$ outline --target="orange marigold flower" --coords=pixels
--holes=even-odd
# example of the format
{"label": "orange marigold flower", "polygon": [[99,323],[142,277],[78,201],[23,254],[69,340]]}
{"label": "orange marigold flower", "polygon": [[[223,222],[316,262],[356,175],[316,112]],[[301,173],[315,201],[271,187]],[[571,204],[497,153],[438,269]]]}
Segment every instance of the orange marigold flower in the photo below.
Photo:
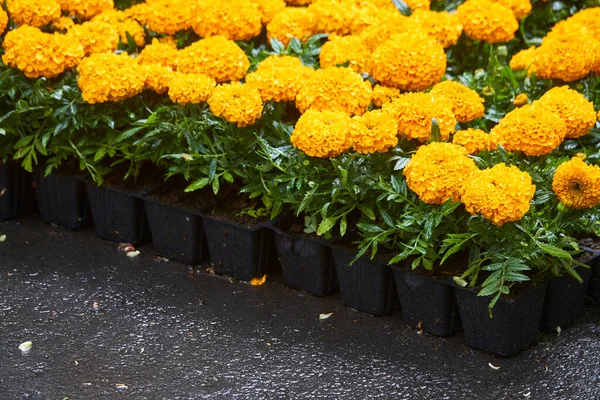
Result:
{"label": "orange marigold flower", "polygon": [[350,34],[352,26],[355,16],[359,13],[360,9],[353,1],[343,0],[317,0],[309,5],[308,10],[314,17],[316,33],[334,33],[340,35],[346,35]]}
{"label": "orange marigold flower", "polygon": [[58,0],[62,11],[67,11],[69,15],[76,16],[82,19],[87,20],[99,14],[105,10],[114,8],[114,4],[113,0]]}
{"label": "orange marigold flower", "polygon": [[134,20],[127,18],[126,14],[122,11],[112,9],[110,10],[106,10],[96,16],[92,19],[93,21],[97,20],[113,24],[119,33],[121,42],[128,44],[128,39],[127,34],[129,34],[134,40],[137,46],[140,47],[144,46],[145,42],[145,31],[143,27]]}
{"label": "orange marigold flower", "polygon": [[287,8],[276,14],[266,28],[268,39],[274,38],[280,41],[286,46],[293,37],[302,41],[306,40],[315,33],[315,20],[313,14],[309,12],[306,8]]}
{"label": "orange marigold flower", "polygon": [[483,151],[491,150],[491,144],[489,136],[487,133],[480,129],[469,128],[466,130],[459,130],[453,135],[452,142],[459,145],[465,147],[469,154],[476,154]]}
{"label": "orange marigold flower", "polygon": [[521,93],[517,95],[513,101],[513,105],[517,106],[515,107],[520,107],[529,103],[529,99],[526,93]]}
{"label": "orange marigold flower", "polygon": [[484,99],[479,96],[477,92],[471,89],[459,82],[451,81],[443,81],[435,85],[431,91],[434,98],[439,101],[447,101],[458,122],[468,122],[484,116]]}
{"label": "orange marigold flower", "polygon": [[312,68],[303,66],[299,58],[290,56],[280,56],[274,55],[268,57],[259,64],[256,71],[245,76],[246,83],[255,86],[261,94],[263,101],[273,100],[279,102],[294,101],[299,90],[304,81],[307,80],[314,71]]}
{"label": "orange marigold flower", "polygon": [[183,73],[193,73],[204,74],[213,77],[219,83],[241,80],[246,74],[249,67],[250,63],[245,53],[236,43],[221,36],[214,36],[209,38],[203,39],[178,52],[177,63],[177,70]]}
{"label": "orange marigold flower", "polygon": [[504,5],[487,0],[468,0],[457,8],[458,14],[464,30],[472,39],[477,40],[486,41],[490,43],[495,43],[508,42],[514,38],[514,33],[518,30],[519,26],[518,22],[510,8],[505,7]]}
{"label": "orange marigold flower", "polygon": [[144,87],[145,74],[135,60],[125,53],[119,55],[112,53],[97,53],[81,61],[78,68],[79,76],[78,85],[82,91],[82,96],[85,101],[91,104],[123,100],[134,96],[140,93]]}
{"label": "orange marigold flower", "polygon": [[465,181],[461,190],[461,199],[467,211],[473,215],[480,215],[489,220],[495,225],[500,226],[508,222],[518,221],[529,211],[531,202],[534,196],[536,188],[533,184],[530,175],[514,166],[507,166],[503,164],[498,164],[488,169],[474,171]]}
{"label": "orange marigold flower", "polygon": [[245,85],[238,82],[220,85],[216,87],[208,101],[209,106],[211,111],[215,116],[224,118],[230,123],[235,124],[239,127],[245,127],[253,124],[261,117],[263,109],[263,104],[261,96],[257,89],[250,85]]}
{"label": "orange marigold flower", "polygon": [[372,103],[377,107],[382,107],[386,103],[390,102],[392,99],[400,94],[400,90],[396,88],[379,85],[375,85],[373,89],[372,96]]}
{"label": "orange marigold flower", "polygon": [[71,17],[61,17],[54,21],[52,25],[55,30],[63,31],[67,31],[75,25],[75,23]]}
{"label": "orange marigold flower", "polygon": [[378,152],[386,152],[392,147],[396,146],[398,141],[396,120],[389,114],[385,113],[380,110],[373,110],[362,115],[353,117],[350,132],[353,147],[356,152],[366,154]]}
{"label": "orange marigold flower", "polygon": [[548,154],[561,144],[565,137],[566,133],[566,127],[562,119],[555,115],[547,109],[539,106],[527,105],[517,108],[507,114],[490,132],[490,140],[496,145],[502,145],[508,152],[518,151],[530,156],[539,156]]}
{"label": "orange marigold flower", "polygon": [[578,209],[592,208],[600,204],[600,167],[595,165],[589,165],[584,161],[584,157],[577,156],[568,161],[563,163],[557,167],[552,183],[552,187],[558,199],[569,208]]}
{"label": "orange marigold flower", "polygon": [[510,65],[511,69],[516,70],[525,70],[529,68],[533,62],[534,58],[535,58],[535,54],[537,47],[533,46],[526,49],[522,50],[517,53],[512,57],[510,61]]}
{"label": "orange marigold flower", "polygon": [[404,0],[404,2],[408,5],[410,9],[414,11],[419,10],[429,10],[431,5],[431,0]]}
{"label": "orange marigold flower", "polygon": [[192,22],[192,27],[197,34],[205,38],[213,36],[222,36],[232,40],[248,40],[260,34],[262,26],[261,21],[262,16],[255,5],[245,0],[201,0],[194,11],[196,18]]}
{"label": "orange marigold flower", "polygon": [[374,51],[382,44],[391,38],[395,34],[411,32],[419,29],[417,28],[413,19],[396,12],[390,13],[388,12],[384,14],[378,14],[371,24],[359,30],[359,35],[369,50]]}
{"label": "orange marigold flower", "polygon": [[171,75],[168,92],[170,99],[174,102],[181,104],[198,104],[207,101],[210,97],[215,89],[216,83],[214,79],[204,74],[191,74],[175,73]]}
{"label": "orange marigold flower", "polygon": [[295,6],[302,6],[311,4],[314,0],[285,0],[285,1],[288,5]]}
{"label": "orange marigold flower", "polygon": [[600,39],[600,7],[592,7],[590,8],[582,9],[576,13],[568,19],[569,23],[578,24],[585,26],[591,36]]}
{"label": "orange marigold flower", "polygon": [[566,86],[555,87],[546,92],[536,103],[550,111],[562,119],[566,126],[566,138],[577,138],[586,135],[594,126],[596,122],[596,114],[594,108],[594,104],[586,99],[584,95]]}
{"label": "orange marigold flower", "polygon": [[8,24],[9,20],[7,13],[1,8],[0,9],[0,34],[2,34],[6,28]]}
{"label": "orange marigold flower", "polygon": [[193,19],[193,7],[194,3],[186,0],[156,0],[148,4],[148,9],[138,9],[137,15],[132,15],[132,18],[142,20],[148,27],[152,31],[165,34],[172,35],[180,31],[186,30],[191,27]]}
{"label": "orange marigold flower", "polygon": [[491,0],[503,5],[511,10],[518,21],[522,19],[531,13],[532,9],[532,5],[530,0]]}
{"label": "orange marigold flower", "polygon": [[334,68],[317,69],[304,83],[301,87],[296,97],[296,106],[302,113],[309,109],[313,109],[319,111],[328,110],[342,111],[351,116],[363,114],[367,109],[371,101],[372,89],[370,83],[363,80],[360,74],[354,72],[348,68]]}
{"label": "orange marigold flower", "polygon": [[7,9],[12,19],[19,25],[30,25],[36,27],[40,27],[48,24],[60,18],[61,12],[60,4],[55,0],[7,0]]}
{"label": "orange marigold flower", "polygon": [[55,77],[67,70],[76,66],[84,55],[83,48],[79,41],[74,41],[64,35],[44,33],[37,28],[25,25],[7,33],[3,44],[5,52],[1,59],[7,66],[21,70],[27,77],[32,78],[44,77],[49,78]]}
{"label": "orange marigold flower", "polygon": [[140,65],[154,64],[164,66],[173,69],[175,68],[178,55],[177,49],[170,44],[161,43],[155,38],[150,45],[146,46],[140,53],[136,59]]}
{"label": "orange marigold flower", "polygon": [[421,31],[434,38],[445,48],[449,47],[456,44],[462,32],[463,28],[457,13],[440,12],[436,12],[425,9],[421,9],[414,11],[410,18],[416,22]]}
{"label": "orange marigold flower", "polygon": [[146,25],[148,21],[151,17],[152,12],[150,3],[140,3],[131,6],[123,11],[127,17],[136,21],[142,25]]}
{"label": "orange marigold flower", "polygon": [[170,82],[174,74],[173,70],[168,67],[156,64],[146,64],[142,66],[142,70],[144,74],[144,85],[145,89],[151,90],[159,94],[164,94],[169,90]]}
{"label": "orange marigold flower", "polygon": [[89,55],[97,53],[111,52],[117,49],[120,40],[118,32],[112,24],[101,21],[89,21],[79,25],[75,25],[68,31],[66,35],[80,42],[84,47],[85,54]]}
{"label": "orange marigold flower", "polygon": [[466,149],[461,146],[450,143],[434,142],[424,146],[421,146],[411,158],[403,173],[406,178],[408,187],[419,196],[422,201],[429,204],[442,204],[450,199],[455,202],[460,201],[460,190],[463,183],[472,172],[477,170],[475,163],[468,155]]}
{"label": "orange marigold flower", "polygon": [[446,141],[455,130],[456,120],[451,110],[446,102],[435,101],[431,93],[416,92],[412,93],[404,93],[394,99],[389,103],[384,104],[382,110],[392,115],[396,118],[398,132],[409,139],[415,139],[421,142],[429,141],[431,137],[432,125],[432,119],[435,118],[439,126],[442,139]]}
{"label": "orange marigold flower", "polygon": [[370,53],[359,36],[339,36],[333,35],[322,47],[320,55],[320,64],[323,68],[339,66],[343,65],[347,63],[349,68],[356,72],[368,72],[367,63]]}
{"label": "orange marigold flower", "polygon": [[542,45],[536,49],[533,61],[530,70],[535,71],[537,77],[545,79],[558,79],[568,82],[578,80],[584,77],[594,70],[598,62],[598,55],[600,51],[600,43],[589,37],[567,36],[550,40],[544,39]]}
{"label": "orange marigold flower", "polygon": [[291,137],[292,145],[312,157],[329,158],[337,156],[350,149],[352,145],[352,140],[350,134],[350,127],[352,124],[352,120],[346,113],[337,111],[321,111],[309,110],[298,119]]}
{"label": "orange marigold flower", "polygon": [[286,4],[284,0],[250,0],[251,3],[255,5],[261,15],[261,21],[264,26],[271,22],[275,15],[286,8]]}
{"label": "orange marigold flower", "polygon": [[397,88],[408,91],[424,90],[439,82],[445,73],[446,67],[446,55],[442,46],[432,38],[422,33],[413,32],[411,33],[403,33],[395,35],[389,40],[380,45],[372,55],[370,68],[372,76],[383,85]]}

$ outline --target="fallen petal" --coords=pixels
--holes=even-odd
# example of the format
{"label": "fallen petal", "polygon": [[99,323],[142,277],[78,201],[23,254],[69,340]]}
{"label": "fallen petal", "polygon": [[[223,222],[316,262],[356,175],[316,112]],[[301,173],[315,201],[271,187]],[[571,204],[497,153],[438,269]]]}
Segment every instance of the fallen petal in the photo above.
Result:
{"label": "fallen petal", "polygon": [[1,235],[0,236],[0,243],[5,242],[7,238],[8,237],[4,234],[3,234]]}
{"label": "fallen petal", "polygon": [[138,256],[140,253],[140,251],[136,250],[134,251],[130,251],[126,253],[127,257],[133,258]]}
{"label": "fallen petal", "polygon": [[327,319],[333,315],[333,313],[323,313],[319,315],[319,320],[323,320]]}
{"label": "fallen petal", "polygon": [[501,368],[493,365],[494,364],[489,363],[488,362],[489,367],[490,367],[495,370],[499,370]]}
{"label": "fallen petal", "polygon": [[253,278],[250,282],[251,285],[256,286],[264,285],[265,284],[267,279],[267,275],[263,275],[261,278]]}
{"label": "fallen petal", "polygon": [[24,342],[19,345],[19,349],[24,353],[28,353],[31,349],[33,344],[31,341],[26,341],[28,342]]}

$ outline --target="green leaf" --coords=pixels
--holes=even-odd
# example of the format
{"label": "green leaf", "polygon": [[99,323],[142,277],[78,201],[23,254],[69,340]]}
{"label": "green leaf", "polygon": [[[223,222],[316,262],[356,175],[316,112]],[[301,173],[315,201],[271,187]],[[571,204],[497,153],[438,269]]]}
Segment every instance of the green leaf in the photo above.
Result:
{"label": "green leaf", "polygon": [[233,183],[234,181],[234,179],[230,172],[226,172],[224,173],[223,174],[223,178],[228,182]]}
{"label": "green leaf", "polygon": [[397,171],[403,170],[410,161],[410,158],[403,157],[399,157],[401,158],[398,158],[396,163],[394,167],[394,170]]}
{"label": "green leaf", "polygon": [[338,219],[338,217],[329,217],[327,218],[326,218],[320,223],[318,228],[317,233],[319,236],[323,235],[331,230],[335,225]]}
{"label": "green leaf", "polygon": [[35,137],[34,135],[29,135],[31,136],[26,136],[20,139],[13,147],[15,149],[23,148],[24,147],[28,145],[33,141]]}
{"label": "green leaf", "polygon": [[442,140],[439,124],[435,118],[432,118],[431,134],[431,138],[430,141],[433,142],[441,142]]}
{"label": "green leaf", "polygon": [[215,195],[218,194],[220,186],[220,184],[219,179],[214,179],[212,182],[212,189]]}
{"label": "green leaf", "polygon": [[283,53],[285,49],[285,47],[282,42],[275,38],[271,38],[270,40],[271,48],[272,46],[274,52],[279,55]]}
{"label": "green leaf", "polygon": [[376,217],[372,210],[367,206],[363,204],[358,204],[357,206],[361,212],[369,218],[369,219],[374,220],[376,219]]}
{"label": "green leaf", "polygon": [[346,215],[342,215],[341,219],[340,220],[340,235],[343,237],[345,235],[347,228],[347,219]]}
{"label": "green leaf", "polygon": [[96,152],[96,153],[94,157],[94,162],[97,162],[103,159],[107,152],[106,148],[102,147]]}
{"label": "green leaf", "polygon": [[209,184],[209,179],[205,177],[198,180],[189,185],[185,190],[185,192],[192,192],[203,188]]}
{"label": "green leaf", "polygon": [[572,260],[572,256],[567,252],[566,251],[554,246],[545,244],[540,242],[536,241],[537,246],[544,252],[555,257],[571,260]]}

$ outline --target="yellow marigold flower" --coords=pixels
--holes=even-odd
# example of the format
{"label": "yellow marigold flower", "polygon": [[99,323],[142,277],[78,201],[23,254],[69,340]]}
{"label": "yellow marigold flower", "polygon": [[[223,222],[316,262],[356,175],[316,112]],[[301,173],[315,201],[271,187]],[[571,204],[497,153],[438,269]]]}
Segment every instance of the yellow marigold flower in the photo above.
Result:
{"label": "yellow marigold flower", "polygon": [[19,25],[30,25],[36,27],[40,27],[48,24],[60,18],[61,12],[60,4],[55,0],[7,0],[7,9],[12,19]]}
{"label": "yellow marigold flower", "polygon": [[391,38],[394,34],[404,33],[418,30],[419,28],[415,26],[415,21],[411,18],[404,16],[398,12],[393,13],[379,14],[372,24],[360,30],[359,36],[370,51],[374,51],[382,44]]}
{"label": "yellow marigold flower", "polygon": [[204,74],[213,77],[219,83],[241,80],[246,74],[249,67],[250,63],[245,53],[236,43],[221,36],[213,36],[194,43],[190,46],[178,52],[177,63],[177,71],[184,73],[193,73]]}
{"label": "yellow marigold flower", "polygon": [[430,11],[427,9],[418,9],[409,17],[416,22],[421,31],[434,38],[445,48],[449,47],[456,44],[462,32],[463,28],[457,13],[439,12]]}
{"label": "yellow marigold flower", "polygon": [[209,106],[211,111],[215,116],[224,118],[230,123],[235,124],[239,127],[245,127],[253,124],[261,117],[263,109],[263,104],[261,96],[257,89],[251,85],[247,85],[236,82],[228,84],[223,84],[216,87],[208,101]]}
{"label": "yellow marigold flower", "polygon": [[596,122],[596,114],[594,108],[594,104],[586,99],[584,95],[566,86],[561,87],[555,87],[546,92],[536,103],[552,112],[555,115],[561,118],[566,126],[566,138],[577,138],[586,135],[594,126]]}
{"label": "yellow marigold flower", "polygon": [[317,69],[302,86],[296,97],[296,107],[303,113],[310,108],[319,111],[329,110],[334,111],[342,111],[351,116],[363,114],[367,109],[371,101],[372,89],[370,83],[363,80],[360,74],[354,72],[348,68],[334,68]]}
{"label": "yellow marigold flower", "polygon": [[533,46],[526,49],[522,50],[517,53],[512,57],[510,61],[510,65],[511,69],[516,70],[525,70],[529,68],[533,62],[534,58],[535,58],[535,54],[537,47]]}
{"label": "yellow marigold flower", "polygon": [[298,119],[290,140],[295,147],[312,157],[329,158],[337,156],[350,149],[352,145],[352,140],[350,134],[350,127],[353,121],[346,113],[337,111],[321,111],[309,110]]}
{"label": "yellow marigold flower", "polygon": [[514,166],[507,166],[503,164],[498,164],[489,169],[474,171],[464,182],[461,192],[461,198],[467,211],[473,215],[480,215],[489,220],[495,225],[500,226],[508,222],[518,221],[529,211],[531,202],[534,196],[536,188],[533,184],[530,175]]}
{"label": "yellow marigold flower", "polygon": [[432,120],[434,117],[439,126],[442,139],[446,141],[455,130],[456,120],[447,102],[435,101],[431,93],[415,92],[413,93],[404,93],[394,99],[389,103],[384,104],[382,110],[392,115],[396,118],[398,132],[409,139],[415,139],[421,142],[425,142],[431,140]]}
{"label": "yellow marigold flower", "polygon": [[279,102],[294,101],[299,90],[304,81],[307,80],[314,71],[312,68],[303,66],[299,58],[290,56],[280,56],[274,55],[268,57],[259,64],[256,71],[245,76],[246,84],[252,85],[257,88],[261,95],[263,101],[273,100]]}
{"label": "yellow marigold flower", "polygon": [[158,42],[162,44],[166,44],[170,46],[175,49],[179,48],[178,47],[177,39],[175,37],[171,36],[165,36],[158,38]]}
{"label": "yellow marigold flower", "polygon": [[493,149],[490,147],[492,147],[489,136],[487,133],[480,129],[475,129],[469,128],[466,130],[459,130],[453,135],[452,142],[459,145],[465,147],[469,154],[476,154],[480,152]]}
{"label": "yellow marigold flower", "polygon": [[118,32],[112,24],[100,21],[89,21],[79,25],[74,25],[65,35],[79,41],[83,45],[86,56],[97,53],[111,52],[117,49],[120,40]]}
{"label": "yellow marigold flower", "polygon": [[511,10],[518,21],[522,19],[531,13],[532,9],[532,5],[530,0],[491,0],[503,5]]}
{"label": "yellow marigold flower", "polygon": [[171,75],[168,92],[170,99],[174,102],[181,104],[198,104],[207,101],[213,93],[216,83],[214,79],[204,74],[191,74],[175,73]]}
{"label": "yellow marigold flower", "polygon": [[450,199],[455,202],[460,201],[460,190],[463,183],[472,172],[477,170],[475,163],[468,155],[467,150],[461,146],[450,143],[434,142],[424,146],[421,146],[411,158],[403,173],[406,178],[408,187],[419,196],[422,201],[429,204],[442,204]]}
{"label": "yellow marigold flower", "polygon": [[293,37],[302,41],[306,40],[315,33],[315,20],[313,14],[309,12],[306,8],[287,8],[276,14],[266,28],[268,39],[274,38],[280,41],[286,46]]}
{"label": "yellow marigold flower", "polygon": [[63,35],[57,34],[47,34],[34,27],[24,25],[7,33],[3,44],[5,51],[2,60],[6,65],[21,70],[28,78],[37,78],[41,77],[52,78],[77,65],[84,55],[83,48],[79,42],[71,40]]}
{"label": "yellow marigold flower", "polygon": [[563,121],[557,116],[547,109],[539,106],[527,105],[517,108],[507,114],[490,132],[490,140],[496,145],[502,145],[507,151],[512,152],[516,151],[521,152],[529,156],[539,156],[548,154],[561,144],[565,137],[566,133],[566,127]]}
{"label": "yellow marigold flower", "polygon": [[189,29],[193,21],[193,7],[194,3],[186,0],[157,0],[148,4],[148,8],[139,10],[137,18],[141,19],[145,19],[145,23],[149,29],[155,32],[172,35],[180,31]]}
{"label": "yellow marigold flower", "polygon": [[99,14],[105,10],[114,8],[114,4],[113,0],[58,0],[62,11],[67,11],[69,15],[76,16],[82,19],[87,20]]}
{"label": "yellow marigold flower", "polygon": [[196,33],[202,37],[221,36],[231,40],[248,40],[260,34],[262,26],[261,21],[262,15],[254,4],[245,0],[201,0],[198,4],[194,12],[196,18],[192,22],[192,27]]}
{"label": "yellow marigold flower", "polygon": [[255,5],[261,15],[261,21],[264,26],[271,22],[275,15],[286,8],[286,4],[284,0],[249,0],[254,5]]}
{"label": "yellow marigold flower", "polygon": [[567,36],[563,38],[572,40],[552,39],[554,40],[544,40],[541,46],[536,49],[533,61],[530,70],[535,71],[537,77],[545,79],[558,79],[569,82],[581,79],[590,73],[596,66],[598,62],[598,55],[600,51],[600,43],[597,41],[588,37],[579,37]]}
{"label": "yellow marigold flower", "polygon": [[314,0],[285,0],[285,1],[288,5],[295,6],[302,6],[311,4]]}
{"label": "yellow marigold flower", "polygon": [[346,0],[316,0],[308,6],[308,11],[314,16],[316,33],[334,33],[340,35],[346,35],[350,34],[354,19],[360,10],[354,2]]}
{"label": "yellow marigold flower", "polygon": [[322,47],[320,55],[320,64],[322,68],[333,67],[347,63],[349,68],[356,72],[368,72],[367,62],[370,55],[370,52],[364,44],[359,36],[344,36],[342,37],[333,35]]}
{"label": "yellow marigold flower", "polygon": [[600,39],[600,7],[592,7],[590,8],[582,9],[576,13],[571,17],[568,20],[570,23],[583,25],[588,31],[591,36],[597,39]]}
{"label": "yellow marigold flower", "polygon": [[404,0],[404,2],[408,5],[410,9],[414,11],[419,10],[428,10],[430,9],[431,1],[429,0]]}
{"label": "yellow marigold flower", "polygon": [[353,147],[356,152],[366,154],[378,152],[386,152],[392,147],[396,146],[398,141],[396,120],[389,114],[385,113],[380,110],[373,110],[362,115],[353,117],[350,132]]}
{"label": "yellow marigold flower", "polygon": [[471,89],[459,82],[451,81],[443,81],[435,85],[431,91],[435,100],[448,102],[458,122],[468,122],[484,116],[484,99],[479,96],[477,92]]}
{"label": "yellow marigold flower", "polygon": [[148,20],[151,19],[152,12],[151,3],[140,3],[131,6],[124,11],[126,17],[132,19],[136,21],[142,25],[146,25]]}
{"label": "yellow marigold flower", "polygon": [[382,107],[386,103],[390,102],[392,99],[400,94],[400,90],[396,88],[383,86],[378,84],[373,88],[372,97],[372,103],[377,107]]}
{"label": "yellow marigold flower", "polygon": [[519,25],[517,20],[510,9],[499,3],[495,3],[489,0],[468,0],[457,8],[458,14],[464,30],[472,39],[494,43],[508,42],[514,38],[514,33],[518,30]]}
{"label": "yellow marigold flower", "polygon": [[71,17],[61,17],[54,21],[52,25],[55,30],[63,31],[67,31],[75,25],[75,23]]}
{"label": "yellow marigold flower", "polygon": [[600,204],[600,167],[588,164],[580,157],[575,157],[570,160],[558,166],[555,173],[552,184],[552,188],[560,202],[573,209],[582,209],[595,207]]}
{"label": "yellow marigold flower", "polygon": [[8,24],[9,20],[7,13],[1,8],[0,9],[0,34],[2,34],[6,28]]}
{"label": "yellow marigold flower", "polygon": [[140,47],[144,46],[145,42],[145,29],[133,19],[129,19],[123,11],[116,10],[110,9],[112,10],[105,10],[93,18],[93,22],[97,20],[113,24],[119,32],[121,42],[127,44],[128,42],[127,33],[133,38],[137,46]]}
{"label": "yellow marigold flower", "polygon": [[520,107],[524,105],[528,104],[529,99],[526,93],[519,93],[521,94],[517,95],[513,101],[513,105],[517,106],[515,107]]}
{"label": "yellow marigold flower", "polygon": [[151,90],[159,94],[165,94],[169,89],[170,83],[174,73],[171,68],[162,65],[154,64],[146,64],[142,66],[142,70],[144,74],[144,85],[145,89]]}
{"label": "yellow marigold flower", "polygon": [[370,68],[372,76],[383,85],[397,88],[408,91],[424,90],[439,82],[445,73],[446,67],[446,55],[442,46],[432,38],[422,33],[413,32],[411,33],[403,33],[395,35],[389,40],[380,45],[372,55]]}
{"label": "yellow marigold flower", "polygon": [[91,104],[123,100],[134,96],[140,93],[144,87],[145,74],[136,61],[125,53],[119,55],[112,53],[97,53],[81,61],[78,68],[79,76],[78,85],[82,91],[82,96],[85,101]]}
{"label": "yellow marigold flower", "polygon": [[155,38],[150,45],[147,46],[141,51],[136,59],[140,65],[155,64],[175,69],[178,55],[177,49],[170,44],[161,43]]}

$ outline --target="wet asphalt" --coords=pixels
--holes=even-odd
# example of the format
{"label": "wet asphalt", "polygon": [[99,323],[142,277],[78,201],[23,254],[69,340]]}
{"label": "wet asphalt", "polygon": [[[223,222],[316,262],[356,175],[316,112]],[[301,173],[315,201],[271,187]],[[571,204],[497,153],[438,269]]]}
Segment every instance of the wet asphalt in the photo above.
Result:
{"label": "wet asphalt", "polygon": [[[503,359],[468,348],[461,334],[445,339],[418,333],[403,324],[400,312],[384,317],[373,317],[343,306],[338,295],[320,298],[287,288],[276,273],[264,286],[254,286],[205,273],[203,268],[195,268],[158,258],[151,245],[141,246],[138,258],[129,258],[112,243],[95,238],[93,229],[75,232],[43,223],[34,215],[16,221],[0,223],[0,233],[8,236],[0,246],[0,400],[17,399],[348,399],[600,399],[600,308],[589,308],[577,323],[557,333],[541,334],[538,344],[517,356]],[[17,348],[21,342],[33,341],[32,351],[25,355]],[[329,319],[319,321],[320,313],[333,313]]]}

